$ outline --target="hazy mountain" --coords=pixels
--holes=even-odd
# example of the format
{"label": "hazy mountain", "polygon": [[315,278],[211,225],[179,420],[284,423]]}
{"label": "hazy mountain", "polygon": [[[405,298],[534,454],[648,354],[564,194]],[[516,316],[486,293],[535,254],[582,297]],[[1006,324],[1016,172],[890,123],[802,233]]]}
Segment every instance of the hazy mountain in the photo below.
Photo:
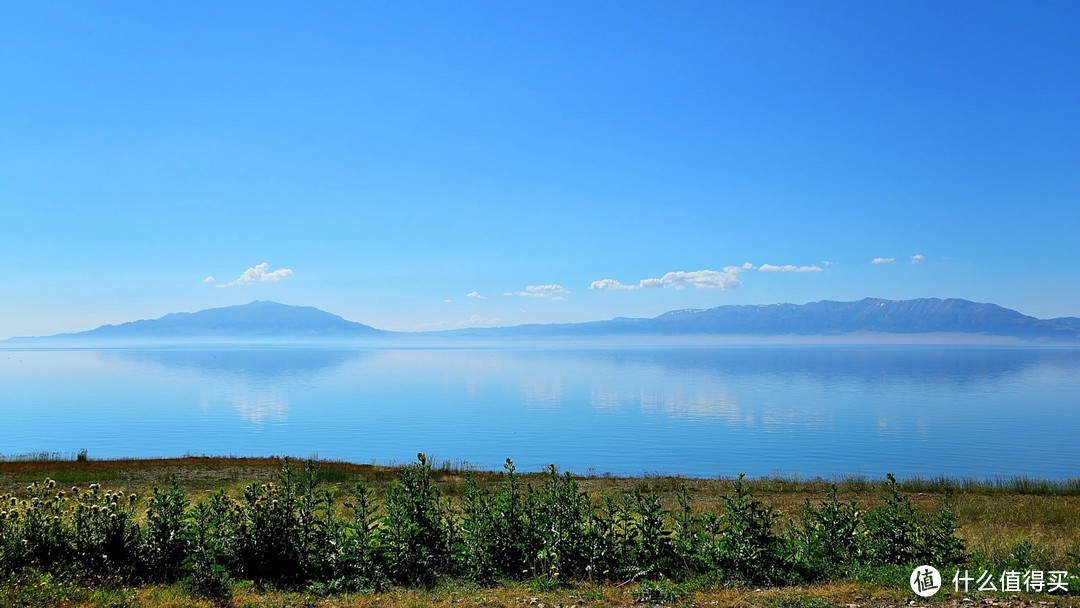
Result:
{"label": "hazy mountain", "polygon": [[835,336],[849,334],[920,334],[939,333],[968,334],[1060,342],[1080,342],[1080,319],[1072,317],[1042,320],[996,305],[957,299],[888,300],[869,298],[853,302],[822,301],[805,304],[737,305],[670,311],[654,318],[620,318],[586,323],[527,325],[493,328],[478,328],[411,334],[379,330],[312,307],[292,306],[266,301],[186,313],[169,314],[160,318],[105,326],[85,332],[37,338],[12,339],[16,341],[118,341],[141,342],[180,340],[215,341],[275,340],[324,341],[376,338],[390,339],[501,338],[556,337],[563,338],[713,335],[776,336]]}
{"label": "hazy mountain", "polygon": [[866,299],[852,302],[821,301],[806,304],[730,305],[707,309],[691,309],[671,311],[654,318],[617,318],[607,321],[571,324],[525,325],[507,328],[456,330],[457,335],[508,336],[635,335],[737,334],[742,335],[837,335],[861,332],[904,334],[932,333],[936,332],[978,334],[995,336],[1072,341],[1080,339],[1080,319],[1072,318],[1041,320],[994,304],[978,303],[965,300],[928,298],[909,300]]}
{"label": "hazy mountain", "polygon": [[1076,329],[1080,329],[1080,318],[1074,317],[1061,317],[1061,318],[1048,319],[1049,322],[1070,327]]}
{"label": "hazy mountain", "polygon": [[47,336],[48,340],[104,341],[123,340],[134,341],[199,339],[203,340],[336,339],[379,336],[391,333],[345,319],[314,307],[286,305],[269,301],[254,301],[248,304],[209,309],[193,313],[172,313],[156,319],[141,320],[115,325],[106,325],[84,332]]}

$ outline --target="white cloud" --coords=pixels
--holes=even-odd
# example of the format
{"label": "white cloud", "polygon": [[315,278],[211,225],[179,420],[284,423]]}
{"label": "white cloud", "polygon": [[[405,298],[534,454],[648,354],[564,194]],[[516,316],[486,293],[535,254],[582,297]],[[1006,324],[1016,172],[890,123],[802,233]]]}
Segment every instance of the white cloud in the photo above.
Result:
{"label": "white cloud", "polygon": [[915,254],[910,257],[911,263],[913,264],[917,264],[926,258],[921,254]]}
{"label": "white cloud", "polygon": [[555,296],[565,299],[564,295],[572,293],[559,284],[547,284],[545,285],[530,285],[526,287],[524,291],[514,292],[504,292],[504,295],[511,296],[517,296],[541,298],[545,298]]}
{"label": "white cloud", "polygon": [[590,284],[590,289],[607,290],[633,290],[645,288],[653,288],[672,287],[678,290],[684,289],[688,286],[692,286],[697,289],[710,289],[723,290],[740,286],[738,275],[743,268],[735,266],[727,266],[722,271],[706,270],[669,272],[659,278],[648,278],[640,280],[636,285],[626,285],[614,279],[603,279]]}
{"label": "white cloud", "polygon": [[895,258],[891,257],[887,258],[881,257],[877,257],[872,260],[872,264],[887,264],[895,262]]}
{"label": "white cloud", "polygon": [[806,266],[784,265],[779,266],[768,264],[764,264],[757,269],[762,272],[794,272],[798,273],[815,272],[822,272],[825,270],[817,265]]}
{"label": "white cloud", "polygon": [[459,321],[458,326],[461,327],[488,327],[495,326],[500,322],[500,318],[494,318],[484,317],[478,314],[475,314],[468,318]]}
{"label": "white cloud", "polygon": [[488,299],[486,297],[480,294],[476,291],[472,291],[466,295],[466,297],[479,299],[482,300]]}
{"label": "white cloud", "polygon": [[451,299],[447,298],[448,299],[443,299],[443,303],[451,303],[452,301]]}
{"label": "white cloud", "polygon": [[741,282],[737,279],[741,268],[733,267],[725,267],[723,271],[702,270],[689,272],[669,272],[658,280],[665,286],[670,285],[677,289],[684,289],[687,285],[699,289],[713,289],[722,290],[740,286]]}
{"label": "white cloud", "polygon": [[590,284],[589,289],[606,290],[631,290],[639,288],[639,286],[633,285],[623,285],[618,280],[612,279],[605,279],[601,280],[595,281]]}
{"label": "white cloud", "polygon": [[525,291],[536,293],[540,292],[549,293],[570,293],[560,285],[556,284],[547,284],[549,285],[527,286]]}
{"label": "white cloud", "polygon": [[681,290],[691,286],[697,289],[725,290],[741,286],[739,276],[741,272],[755,269],[762,272],[795,272],[799,273],[824,272],[823,268],[816,265],[806,266],[764,264],[759,267],[747,262],[740,266],[726,266],[722,271],[708,270],[700,270],[688,272],[682,271],[669,272],[661,277],[640,279],[637,284],[624,284],[615,279],[604,279],[595,281],[590,284],[589,289],[610,291],[625,290],[636,290],[646,288],[663,288],[670,287]]}
{"label": "white cloud", "polygon": [[202,282],[207,283],[211,283],[215,281],[215,278],[211,275],[212,276],[208,276],[202,280]]}
{"label": "white cloud", "polygon": [[827,267],[831,266],[833,262],[826,260],[824,261],[822,261],[822,265],[826,267]]}
{"label": "white cloud", "polygon": [[290,269],[278,269],[267,273],[268,263],[264,262],[244,271],[240,277],[235,280],[225,284],[220,284],[216,287],[229,287],[237,285],[261,282],[275,282],[294,277],[294,272]]}

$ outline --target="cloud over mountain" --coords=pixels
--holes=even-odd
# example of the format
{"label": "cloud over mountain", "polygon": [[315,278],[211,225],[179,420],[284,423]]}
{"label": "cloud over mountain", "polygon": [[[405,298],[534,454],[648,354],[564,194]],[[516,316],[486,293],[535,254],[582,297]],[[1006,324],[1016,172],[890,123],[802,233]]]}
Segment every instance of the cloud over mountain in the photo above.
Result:
{"label": "cloud over mountain", "polygon": [[275,282],[291,278],[294,276],[293,270],[285,268],[267,272],[268,268],[268,263],[264,262],[248,269],[243,272],[239,278],[228,283],[216,285],[219,287],[230,287],[238,285],[262,282]]}

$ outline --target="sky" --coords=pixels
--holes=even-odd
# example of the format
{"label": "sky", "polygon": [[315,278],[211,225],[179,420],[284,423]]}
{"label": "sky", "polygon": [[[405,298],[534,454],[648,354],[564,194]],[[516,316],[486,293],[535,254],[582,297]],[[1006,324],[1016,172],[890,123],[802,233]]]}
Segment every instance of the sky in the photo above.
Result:
{"label": "sky", "polygon": [[0,338],[85,330],[99,325],[261,300],[310,305],[383,329],[420,330],[653,316],[672,309],[862,298],[956,297],[999,304],[1042,318],[1080,314],[1080,4],[1073,2],[601,2],[0,2]]}

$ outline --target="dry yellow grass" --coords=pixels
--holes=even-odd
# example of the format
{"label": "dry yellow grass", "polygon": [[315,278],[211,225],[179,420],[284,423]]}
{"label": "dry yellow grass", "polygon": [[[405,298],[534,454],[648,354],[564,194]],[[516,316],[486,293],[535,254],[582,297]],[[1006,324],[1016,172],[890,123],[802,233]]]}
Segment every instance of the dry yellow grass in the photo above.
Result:
{"label": "dry yellow grass", "polygon": [[[226,605],[236,608],[616,608],[645,605],[636,603],[630,587],[598,586],[583,584],[553,591],[539,592],[523,586],[515,586],[486,589],[428,591],[403,589],[377,594],[344,595],[320,599],[306,593],[263,591],[241,585]],[[677,608],[862,608],[910,607],[910,595],[897,590],[865,584],[845,582],[781,589],[718,588],[689,593],[668,604]],[[145,586],[140,588],[87,593],[82,596],[44,605],[67,608],[218,608],[224,604],[190,596],[178,587]],[[1017,595],[966,599],[961,595],[945,592],[930,600],[915,602],[915,606],[1047,608],[1068,608],[1080,606],[1080,598]]]}

